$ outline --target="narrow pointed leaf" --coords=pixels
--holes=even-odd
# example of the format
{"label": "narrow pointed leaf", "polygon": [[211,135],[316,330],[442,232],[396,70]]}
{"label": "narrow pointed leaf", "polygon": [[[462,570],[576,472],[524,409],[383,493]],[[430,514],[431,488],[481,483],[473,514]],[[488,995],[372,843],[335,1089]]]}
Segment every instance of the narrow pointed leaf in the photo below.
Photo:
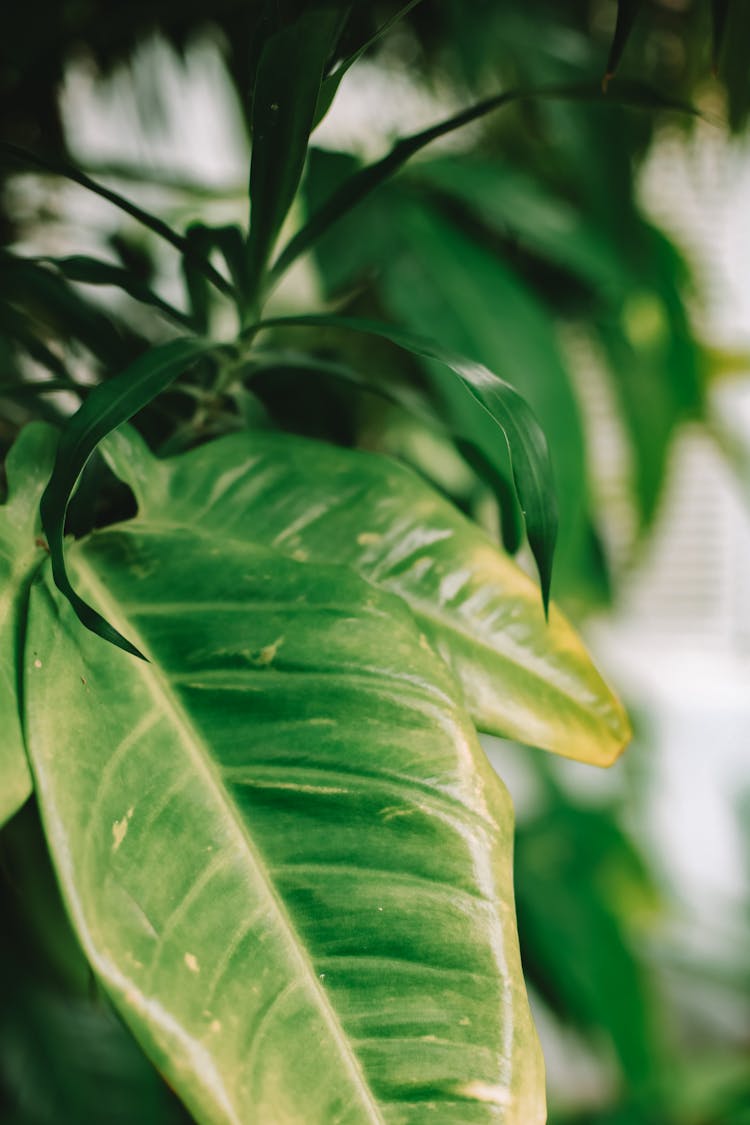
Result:
{"label": "narrow pointed leaf", "polygon": [[369,50],[401,19],[421,1],[419,0],[409,0],[380,26],[376,32],[355,51],[339,63],[334,72],[323,79],[318,96],[315,111],[313,129],[319,124],[329,111],[338,91],[341,82],[353,65]]}
{"label": "narrow pointed leaf", "polygon": [[614,35],[609,54],[603,85],[605,92],[609,82],[616,73],[627,42],[630,36],[636,17],[641,6],[641,0],[618,0],[617,16]]}
{"label": "narrow pointed leaf", "polygon": [[136,663],[79,628],[70,607],[46,584],[32,594],[26,668],[29,747],[47,836],[75,930],[96,973],[139,1041],[199,1123],[273,1122],[277,1125],[418,1125],[428,1118],[443,1125],[541,1125],[545,1115],[541,1061],[524,991],[514,925],[511,877],[512,814],[507,793],[484,759],[447,669],[424,640],[405,606],[343,568],[301,564],[279,553],[191,531],[135,523],[93,536],[70,551],[78,583],[152,659]]}
{"label": "narrow pointed leaf", "polygon": [[219,544],[254,541],[314,563],[330,561],[351,567],[373,584],[402,598],[460,682],[466,705],[479,728],[601,766],[610,764],[630,738],[624,709],[595,669],[581,640],[553,603],[547,625],[535,585],[486,535],[410,470],[385,457],[278,434],[235,434],[169,460],[157,461],[134,430],[125,427],[106,440],[101,449],[115,473],[132,487],[143,523],[176,526],[186,523],[209,531]]}
{"label": "narrow pointed leaf", "polygon": [[8,484],[8,499],[0,509],[0,667],[0,724],[3,730],[0,745],[0,825],[4,824],[28,798],[32,788],[19,712],[19,650],[22,640],[29,589],[33,575],[47,557],[40,536],[38,509],[40,495],[51,469],[57,437],[53,429],[41,423],[32,423],[23,430],[8,456],[5,467]]}
{"label": "narrow pointed leaf", "polygon": [[67,508],[78,479],[88,459],[102,438],[130,418],[181,375],[189,364],[212,350],[215,346],[196,339],[178,339],[152,349],[115,377],[95,388],[69,422],[62,434],[52,475],[42,497],[40,508],[42,523],[50,550],[55,583],[68,599],[82,623],[100,636],[134,655],[140,656],[139,651],[76,593],[67,576],[64,553],[64,531]]}
{"label": "narrow pointed leaf", "polygon": [[513,387],[482,365],[454,354],[424,338],[380,322],[332,315],[276,318],[262,322],[258,327],[297,326],[342,328],[380,337],[411,353],[438,363],[444,376],[432,375],[439,400],[436,404],[452,432],[464,440],[475,444],[502,475],[506,464],[506,449],[510,457],[513,479],[524,520],[528,541],[539,571],[543,605],[547,611],[549,600],[553,558],[558,522],[557,507],[546,439],[529,406]]}
{"label": "narrow pointed leaf", "polygon": [[340,14],[334,7],[309,11],[291,24],[272,35],[265,44],[259,61],[253,98],[252,129],[253,138],[249,188],[251,212],[248,246],[248,269],[251,288],[256,284],[294,197],[301,177],[325,64],[331,51],[340,22]]}
{"label": "narrow pointed leaf", "polygon": [[196,255],[185,238],[158,217],[137,206],[125,197],[97,182],[81,170],[63,160],[44,157],[9,142],[0,141],[0,157],[4,156],[21,165],[48,172],[74,182],[111,203],[178,250],[182,254],[190,257],[214,286],[225,295],[233,295],[231,286],[208,261]]}
{"label": "narrow pointed leaf", "polygon": [[98,286],[110,286],[118,288],[140,302],[151,306],[182,327],[191,328],[190,318],[161,298],[147,285],[126,268],[85,255],[76,255],[63,258],[46,258],[42,260],[52,265],[69,281]]}
{"label": "narrow pointed leaf", "polygon": [[712,46],[712,60],[714,73],[717,73],[726,31],[727,19],[729,7],[729,0],[711,0],[713,33]]}

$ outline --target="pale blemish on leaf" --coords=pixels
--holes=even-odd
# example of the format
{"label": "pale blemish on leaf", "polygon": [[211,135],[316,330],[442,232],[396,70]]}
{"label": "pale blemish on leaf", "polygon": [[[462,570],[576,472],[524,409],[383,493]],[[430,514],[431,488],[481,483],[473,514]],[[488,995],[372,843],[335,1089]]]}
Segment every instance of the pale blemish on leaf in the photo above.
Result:
{"label": "pale blemish on leaf", "polygon": [[183,959],[186,966],[190,971],[196,974],[200,972],[200,968],[198,960],[196,956],[190,952],[186,952]]}
{"label": "pale blemish on leaf", "polygon": [[379,814],[382,820],[387,822],[398,817],[413,815],[417,811],[413,808],[406,808],[399,806],[388,806],[381,809]]}
{"label": "pale blemish on leaf", "polygon": [[280,647],[283,643],[285,638],[282,636],[260,650],[255,656],[251,658],[253,663],[258,666],[267,666],[272,663]]}
{"label": "pale blemish on leaf", "polygon": [[114,821],[112,827],[113,845],[112,849],[115,853],[122,843],[128,830],[129,824],[134,812],[134,809],[131,805],[124,817],[119,820]]}
{"label": "pale blemish on leaf", "polygon": [[210,1029],[212,1033],[217,1033],[221,1030],[222,1026],[221,1021],[214,1019],[210,1025]]}
{"label": "pale blemish on leaf", "polygon": [[460,1097],[503,1107],[509,1106],[512,1101],[511,1091],[507,1087],[496,1084],[487,1083],[480,1080],[473,1080],[466,1083],[458,1084],[448,1091]]}
{"label": "pale blemish on leaf", "polygon": [[41,660],[37,658],[37,659],[34,660],[34,668],[37,669],[41,669],[43,665]]}
{"label": "pale blemish on leaf", "polygon": [[377,545],[382,539],[382,534],[375,532],[362,532],[357,537],[357,543],[361,546]]}

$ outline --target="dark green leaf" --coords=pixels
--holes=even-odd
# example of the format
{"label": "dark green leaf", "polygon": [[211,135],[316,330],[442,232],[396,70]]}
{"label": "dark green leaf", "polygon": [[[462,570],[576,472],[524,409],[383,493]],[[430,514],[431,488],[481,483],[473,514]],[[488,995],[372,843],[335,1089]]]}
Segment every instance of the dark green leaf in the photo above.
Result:
{"label": "dark green leaf", "polygon": [[319,93],[315,111],[313,129],[321,122],[328,112],[334,100],[341,82],[350,68],[389,31],[392,26],[402,18],[420,2],[420,0],[411,0],[399,9],[365,42],[355,51],[339,63],[334,73],[324,78]]}
{"label": "dark green leaf", "polygon": [[[12,336],[18,328],[17,338],[34,358],[38,358],[47,340],[82,344],[107,367],[123,362],[123,354],[132,345],[127,330],[114,316],[86,300],[64,277],[34,260],[3,253],[0,259],[0,286],[4,300],[0,306],[0,319],[8,325]],[[53,367],[41,357],[42,362],[62,378],[67,377],[61,361]]]}
{"label": "dark green leaf", "polygon": [[42,523],[51,555],[54,578],[58,587],[71,603],[80,620],[86,627],[127,652],[139,656],[143,655],[75,592],[67,576],[64,554],[64,535],[65,517],[72,493],[85,464],[101,439],[151,401],[181,374],[189,364],[216,347],[201,340],[179,339],[154,348],[142,356],[117,376],[94,389],[63,431],[52,476],[42,497],[40,508]]}
{"label": "dark green leaf", "polygon": [[417,164],[409,175],[421,186],[426,186],[450,203],[458,203],[477,222],[494,234],[519,243],[522,249],[578,278],[582,282],[605,296],[621,292],[627,267],[618,253],[616,244],[604,235],[584,209],[548,187],[541,178],[501,160],[465,155],[460,160],[444,157]]}
{"label": "dark green leaf", "polygon": [[718,73],[719,62],[724,41],[729,7],[729,0],[711,0],[713,32],[712,49],[712,56],[714,73]]}
{"label": "dark green leaf", "polygon": [[325,66],[340,26],[340,12],[330,7],[307,12],[292,24],[275,33],[266,42],[259,62],[253,98],[252,121],[253,138],[249,189],[251,213],[248,243],[248,268],[251,299],[279,231],[295,195],[300,182]]}
{"label": "dark green leaf", "polygon": [[641,0],[618,0],[617,18],[614,35],[609,54],[606,71],[603,82],[603,89],[606,91],[609,82],[616,72],[639,10],[641,6]]}
{"label": "dark green leaf", "polygon": [[618,828],[611,812],[575,807],[553,789],[552,800],[536,818],[517,830],[515,862],[517,905],[525,968],[529,979],[563,1021],[597,1037],[606,1029],[632,1089],[647,1082],[658,1065],[658,1042],[652,999],[642,963],[637,956],[626,919],[628,896],[652,910],[659,900],[650,876],[628,840]]}
{"label": "dark green leaf", "polygon": [[150,287],[124,267],[109,263],[85,255],[76,255],[63,258],[45,258],[40,261],[51,263],[68,281],[99,286],[112,286],[120,289],[138,301],[156,308],[171,320],[183,327],[191,327],[190,318],[159,297]]}
{"label": "dark green leaf", "polygon": [[0,141],[0,153],[23,166],[30,166],[70,180],[103,198],[129,215],[185,255],[190,255],[211,283],[225,295],[233,296],[232,287],[207,260],[196,257],[186,239],[175,231],[164,221],[139,207],[118,193],[98,183],[81,170],[63,160],[43,157],[8,142]]}
{"label": "dark green leaf", "polygon": [[[515,102],[538,99],[600,101],[604,98],[600,89],[588,83],[573,83],[526,90],[512,90],[491,96],[431,127],[409,137],[402,138],[384,158],[359,170],[337,189],[285,246],[274,263],[268,280],[272,286],[297,257],[308,251],[329,227],[400,170],[410,158],[433,141],[502,107]],[[672,109],[695,114],[693,107],[665,96],[641,83],[626,83],[618,88],[616,99],[610,95],[610,101],[646,108]]]}
{"label": "dark green leaf", "polygon": [[5,468],[8,485],[8,500],[0,508],[0,690],[0,724],[3,730],[0,745],[0,826],[15,813],[31,793],[32,783],[27,762],[19,706],[19,647],[24,631],[29,589],[34,573],[47,557],[40,539],[38,504],[40,496],[52,466],[57,437],[52,427],[36,422],[23,429],[7,457]]}
{"label": "dark green leaf", "polygon": [[[480,364],[453,354],[428,340],[387,324],[356,318],[324,315],[277,318],[261,322],[256,328],[279,326],[331,327],[365,333],[383,338],[412,354],[438,362],[448,378],[451,414],[446,421],[452,431],[465,440],[477,444],[502,475],[505,464],[505,447],[510,458],[514,484],[524,518],[528,540],[539,571],[543,602],[546,610],[549,602],[552,565],[558,522],[556,501],[546,440],[529,406],[513,387]],[[487,439],[489,421],[492,440]]]}

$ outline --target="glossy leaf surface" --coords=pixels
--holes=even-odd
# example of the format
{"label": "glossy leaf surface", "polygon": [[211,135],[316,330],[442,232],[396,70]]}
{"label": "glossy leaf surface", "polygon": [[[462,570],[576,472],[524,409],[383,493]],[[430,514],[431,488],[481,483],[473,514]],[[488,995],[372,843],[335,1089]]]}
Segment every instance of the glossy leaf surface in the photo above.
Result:
{"label": "glossy leaf surface", "polygon": [[41,581],[32,592],[26,665],[28,738],[45,829],[74,926],[95,971],[149,1055],[200,1122],[326,1125],[443,1123],[536,1125],[544,1120],[542,1064],[525,996],[516,940],[511,879],[512,813],[508,795],[484,758],[469,720],[455,701],[456,684],[400,602],[342,568],[315,565],[212,535],[136,522],[91,537],[70,551],[77,583],[152,660],[137,661],[80,628],[68,603]]}
{"label": "glossy leaf surface", "polygon": [[306,561],[345,563],[373,583],[403,598],[460,681],[466,702],[479,728],[601,765],[609,764],[629,739],[629,725],[622,707],[594,667],[581,640],[553,604],[547,625],[535,585],[497,546],[410,470],[383,456],[341,449],[280,434],[233,435],[171,460],[157,462],[133,430],[119,430],[101,448],[116,473],[133,488],[144,521],[203,527],[215,536],[217,545],[248,540],[277,548]]}
{"label": "glossy leaf surface", "polygon": [[515,489],[523,517],[529,544],[539,572],[542,600],[546,614],[549,601],[553,559],[558,527],[558,510],[546,438],[530,406],[513,386],[480,363],[457,354],[427,338],[386,323],[364,319],[330,315],[279,318],[262,322],[259,327],[299,326],[340,328],[387,340],[407,352],[430,361],[436,409],[456,436],[476,446],[502,477],[509,459]]}
{"label": "glossy leaf surface", "polygon": [[39,540],[40,533],[38,511],[39,497],[50,472],[56,443],[56,435],[51,428],[37,422],[23,430],[7,459],[8,500],[0,509],[0,711],[2,734],[0,741],[0,825],[10,818],[30,795],[32,786],[24,745],[19,713],[17,665],[20,640],[23,634],[29,586],[33,574],[47,556]]}

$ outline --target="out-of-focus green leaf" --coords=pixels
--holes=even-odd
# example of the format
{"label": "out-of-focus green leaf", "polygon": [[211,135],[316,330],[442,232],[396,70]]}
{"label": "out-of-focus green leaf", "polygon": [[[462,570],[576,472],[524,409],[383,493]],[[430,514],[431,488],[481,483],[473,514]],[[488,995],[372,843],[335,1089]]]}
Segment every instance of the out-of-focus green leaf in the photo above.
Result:
{"label": "out-of-focus green leaf", "polygon": [[255,328],[307,326],[340,328],[380,337],[413,354],[435,362],[439,366],[429,367],[441,398],[437,405],[452,433],[476,445],[501,474],[506,466],[505,454],[509,455],[514,484],[524,519],[528,541],[538,568],[545,613],[548,608],[553,558],[557,529],[557,506],[546,439],[529,406],[513,386],[476,361],[467,359],[433,342],[391,325],[359,318],[320,315],[268,319]]}
{"label": "out-of-focus green leaf", "polygon": [[718,72],[720,58],[724,42],[729,5],[729,0],[711,0],[713,33],[712,48],[712,57],[714,73]]}
{"label": "out-of-focus green leaf", "polygon": [[525,996],[515,934],[511,881],[512,815],[508,795],[484,758],[449,671],[426,643],[405,605],[342,567],[327,567],[202,532],[137,521],[90,537],[70,550],[77,583],[152,659],[135,662],[80,628],[70,607],[48,583],[38,583],[31,596],[28,642],[25,676],[28,738],[45,830],[76,933],[96,973],[141,1044],[200,1123],[252,1121],[319,1125],[425,1121],[479,1125],[541,1125],[544,1119],[542,1064]]}
{"label": "out-of-focus green leaf", "polygon": [[8,485],[8,498],[0,510],[0,722],[3,734],[0,743],[0,826],[9,819],[30,795],[32,788],[19,712],[19,695],[18,660],[25,629],[25,615],[31,578],[46,557],[40,537],[38,509],[40,495],[51,470],[57,438],[55,431],[42,423],[33,423],[23,430],[8,456],[5,468]]}
{"label": "out-of-focus green leaf", "polygon": [[339,63],[333,73],[324,78],[318,95],[314,117],[313,128],[317,126],[327,114],[335,98],[342,80],[351,67],[369,50],[378,43],[394,24],[401,19],[418,4],[421,0],[410,0],[382,24],[380,28],[356,50]]}
{"label": "out-of-focus green leaf", "polygon": [[130,418],[181,375],[191,363],[215,349],[215,345],[196,339],[183,338],[153,348],[117,376],[95,388],[66,426],[61,437],[52,475],[42,497],[40,507],[42,522],[50,551],[55,582],[70,602],[79,618],[86,627],[127,652],[140,656],[138,650],[78,595],[71,585],[66,570],[63,545],[65,517],[73,490],[89,457],[103,437]]}
{"label": "out-of-focus green leaf", "polygon": [[[629,841],[617,828],[609,812],[572,806],[558,793],[536,819],[517,828],[515,864],[519,925],[527,977],[561,1019],[596,1037],[605,1034],[610,1038],[631,1090],[645,1089],[659,1066],[660,1060],[652,993],[616,899],[623,886],[622,879],[639,878],[639,865]],[[641,878],[649,878],[641,865]]]}
{"label": "out-of-focus green leaf", "polygon": [[159,297],[148,285],[143,282],[128,269],[84,255],[77,255],[64,258],[48,258],[41,260],[51,264],[69,281],[98,286],[112,286],[120,289],[138,301],[152,306],[182,327],[191,327],[190,318]]}
{"label": "out-of-focus green leaf", "polygon": [[252,121],[253,138],[249,188],[251,213],[248,243],[248,269],[251,294],[257,284],[298,187],[303,170],[309,136],[313,126],[325,65],[333,47],[340,24],[340,10],[330,6],[314,8],[269,37],[260,56],[253,96]]}
{"label": "out-of-focus green leaf", "polygon": [[481,728],[600,765],[610,764],[630,737],[623,708],[595,670],[580,639],[553,604],[546,624],[533,582],[475,526],[408,469],[384,457],[277,434],[236,434],[170,460],[156,461],[134,431],[122,429],[109,437],[101,449],[114,471],[133,488],[142,522],[204,528],[223,543],[257,541],[313,563],[334,561],[353,568],[370,582],[403,599],[460,682],[472,718]]}
{"label": "out-of-focus green leaf", "polygon": [[747,44],[750,33],[750,4],[739,2],[735,2],[728,5],[724,32],[721,70],[728,94],[729,121],[734,132],[739,132],[747,126],[750,109],[750,68],[748,67]]}
{"label": "out-of-focus green leaf", "polygon": [[614,76],[617,70],[627,42],[630,36],[636,17],[641,6],[641,0],[618,0],[617,15],[614,35],[609,54],[603,84],[605,92],[609,82]]}
{"label": "out-of-focus green leaf", "polygon": [[[0,320],[32,357],[39,360],[64,378],[64,365],[47,344],[53,340],[65,343],[82,344],[106,366],[120,362],[130,343],[122,326],[115,317],[87,301],[63,277],[33,260],[2,252],[0,256],[0,297],[4,306]],[[39,353],[46,348],[46,356]],[[53,367],[47,357],[52,357]]]}
{"label": "out-of-focus green leaf", "polygon": [[597,296],[621,293],[626,267],[616,249],[601,230],[591,224],[584,211],[560,195],[556,195],[539,180],[521,169],[503,161],[467,155],[458,160],[445,157],[416,165],[409,178],[461,203],[490,231],[517,241],[523,249],[576,276],[586,284],[596,288]]}
{"label": "out-of-focus green leaf", "polygon": [[67,919],[36,810],[31,801],[0,836],[0,909],[4,921],[0,941],[0,986],[4,998],[0,1014],[0,1111],[4,1125],[121,1125],[187,1125],[189,1119],[98,989],[93,996],[91,972]]}
{"label": "out-of-focus green leaf", "polygon": [[[282,249],[270,272],[269,283],[273,286],[297,258],[311,249],[333,224],[349,213],[373,192],[399,172],[411,157],[432,142],[502,107],[519,101],[552,99],[595,101],[601,99],[602,93],[588,83],[572,83],[525,90],[511,90],[488,97],[428,129],[399,140],[384,158],[360,169],[338,187]],[[668,109],[695,114],[694,107],[666,96],[641,83],[622,83],[615,100],[636,107]]]}
{"label": "out-of-focus green leaf", "polygon": [[[125,197],[97,182],[82,171],[64,160],[44,157],[8,142],[0,141],[0,155],[20,165],[49,172],[76,183],[111,203],[184,254],[193,254],[186,239],[162,220],[139,207]],[[231,286],[208,261],[192,256],[210,282],[225,295],[232,295]]]}
{"label": "out-of-focus green leaf", "polygon": [[649,252],[648,288],[641,288],[636,277],[618,312],[595,320],[595,331],[609,361],[615,389],[634,454],[635,494],[642,526],[647,527],[655,514],[663,482],[672,439],[681,422],[702,415],[704,397],[699,349],[694,341],[681,293],[683,265],[673,248],[659,232],[646,230],[642,235],[644,247]]}

